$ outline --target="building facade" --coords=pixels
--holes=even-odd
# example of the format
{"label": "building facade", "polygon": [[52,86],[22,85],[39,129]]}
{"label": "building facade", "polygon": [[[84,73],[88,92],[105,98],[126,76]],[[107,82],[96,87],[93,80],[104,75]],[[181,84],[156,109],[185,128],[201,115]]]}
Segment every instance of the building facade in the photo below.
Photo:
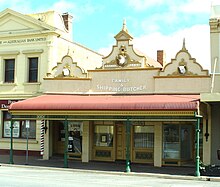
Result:
{"label": "building facade", "polygon": [[[53,11],[35,14],[25,15],[9,9],[0,12],[0,83],[0,104],[1,108],[0,115],[0,152],[8,152],[9,148],[10,126],[10,115],[8,112],[8,108],[11,103],[21,100],[40,95],[45,92],[42,84],[47,73],[50,72],[55,65],[62,60],[63,56],[70,55],[75,60],[81,60],[82,71],[86,72],[88,68],[94,68],[101,65],[103,56],[83,46],[72,41],[72,18],[70,15],[66,14],[61,15]],[[15,140],[14,148],[17,150],[25,150],[25,146],[26,132],[24,123],[18,121],[15,125],[16,133],[14,134]],[[30,149],[39,152],[40,127],[35,122],[31,120],[29,137],[30,139]]]}
{"label": "building facade", "polygon": [[[206,141],[204,134],[207,126],[209,127],[207,105],[200,102],[200,94],[208,92],[211,84],[211,79],[207,70],[203,69],[196,59],[192,58],[185,45],[185,40],[174,58],[168,63],[163,61],[163,51],[157,51],[158,57],[157,61],[137,51],[131,43],[132,39],[124,22],[121,31],[115,36],[116,42],[109,55],[103,58],[103,62],[100,67],[84,72],[78,63],[74,62],[72,57],[68,54],[64,55],[61,62],[58,61],[56,65],[48,71],[42,82],[43,95],[37,97],[14,103],[10,107],[10,111],[13,116],[13,122],[29,120],[36,120],[38,124],[44,123],[48,130],[43,132],[44,138],[44,159],[48,159],[52,156],[61,154],[71,159],[81,159],[84,163],[92,160],[107,161],[127,160],[137,163],[148,163],[160,167],[164,165],[189,165],[194,163],[196,154],[195,145],[196,124],[198,121],[195,115],[203,115],[200,125],[202,131],[200,137],[200,155],[203,160],[210,161],[210,143]],[[35,150],[40,152],[40,146]]]}
{"label": "building facade", "polygon": [[210,39],[211,55],[210,59],[211,63],[211,83],[209,91],[206,93],[201,94],[201,101],[205,103],[207,105],[208,109],[208,113],[210,121],[208,122],[212,125],[211,126],[208,130],[208,127],[206,131],[207,140],[211,146],[209,146],[211,153],[211,158],[209,162],[211,164],[220,164],[220,152],[217,151],[220,149],[220,135],[219,137],[220,128],[219,123],[220,125],[220,115],[219,117],[220,109],[220,59],[220,46],[219,48],[220,40],[220,29],[219,25],[220,11],[220,5],[213,5],[211,11],[211,16],[209,21],[210,29]]}

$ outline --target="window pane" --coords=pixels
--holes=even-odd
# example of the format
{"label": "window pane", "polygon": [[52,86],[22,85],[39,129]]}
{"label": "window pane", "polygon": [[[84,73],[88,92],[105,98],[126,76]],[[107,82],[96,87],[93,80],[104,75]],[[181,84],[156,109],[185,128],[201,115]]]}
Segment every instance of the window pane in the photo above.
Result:
{"label": "window pane", "polygon": [[68,126],[69,135],[68,140],[68,152],[71,152],[81,154],[82,152],[82,132],[83,126],[82,122],[73,121],[69,121]]}
{"label": "window pane", "polygon": [[38,59],[36,56],[35,58],[31,58],[27,59],[29,60],[29,82],[37,82],[38,76]]}
{"label": "window pane", "polygon": [[[4,121],[4,132],[3,137],[11,137],[11,121]],[[20,125],[19,121],[14,121],[13,124],[13,137],[15,138],[19,138],[20,134]]]}
{"label": "window pane", "polygon": [[94,134],[94,144],[97,146],[112,147],[113,145],[113,133],[114,127],[112,126],[106,126],[96,125],[94,131],[95,131]]}
{"label": "window pane", "polygon": [[14,82],[14,73],[15,59],[5,59],[5,82]]}
{"label": "window pane", "polygon": [[152,126],[135,126],[134,129],[134,147],[137,148],[153,148],[154,146],[154,127]]}
{"label": "window pane", "polygon": [[[30,127],[28,129],[28,138],[32,139],[36,139],[36,121],[30,121]],[[21,126],[22,126],[21,129],[21,138],[27,138],[27,130],[25,121],[22,121]]]}
{"label": "window pane", "polygon": [[164,151],[164,155],[163,155],[165,159],[179,159],[180,157],[180,145],[179,138],[180,140],[179,131],[179,126],[177,125],[164,125],[163,134],[163,139],[164,143],[163,147]]}
{"label": "window pane", "polygon": [[187,159],[185,160],[191,159],[192,155],[192,138],[191,140],[192,134],[191,136],[192,130],[191,131],[192,127],[191,125],[182,125],[181,128],[181,159]]}

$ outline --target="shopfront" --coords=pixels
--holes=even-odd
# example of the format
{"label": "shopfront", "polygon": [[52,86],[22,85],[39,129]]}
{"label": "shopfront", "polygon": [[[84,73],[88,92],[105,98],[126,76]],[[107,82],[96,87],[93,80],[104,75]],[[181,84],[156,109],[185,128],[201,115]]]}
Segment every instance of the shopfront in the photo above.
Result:
{"label": "shopfront", "polygon": [[[126,160],[126,122],[122,121],[93,121],[93,130],[92,135],[93,133],[93,160],[115,161]],[[145,163],[149,163],[153,164],[154,152],[154,125],[150,125],[146,122],[140,121],[132,121],[130,125],[131,130],[130,130],[129,138],[131,143],[129,147],[130,149],[130,158],[132,162]]]}
{"label": "shopfront", "polygon": [[[38,119],[40,115],[49,127],[45,135],[48,142],[45,147],[45,156],[63,155],[70,159],[78,159],[86,162],[94,160],[99,161],[127,161],[135,163],[147,163],[155,166],[192,164],[195,158],[194,145],[195,125],[197,121],[195,115],[198,110],[198,102],[199,96],[195,95],[182,96],[174,95],[158,95],[149,96],[144,95],[132,96],[83,96],[61,95],[45,95],[12,104],[10,110],[14,121],[25,119],[31,120]],[[155,101],[154,105],[151,101]]]}

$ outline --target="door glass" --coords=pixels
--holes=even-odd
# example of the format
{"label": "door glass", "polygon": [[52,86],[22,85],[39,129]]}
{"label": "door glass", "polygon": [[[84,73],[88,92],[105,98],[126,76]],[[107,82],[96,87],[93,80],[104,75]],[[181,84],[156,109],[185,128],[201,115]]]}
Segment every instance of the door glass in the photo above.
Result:
{"label": "door glass", "polygon": [[191,135],[192,129],[191,131],[191,126],[187,125],[183,125],[182,127],[181,125],[181,159],[188,160],[186,159],[191,159],[192,148],[191,141],[192,143],[191,138],[192,136]]}
{"label": "door glass", "polygon": [[69,135],[68,152],[76,153],[81,155],[82,151],[82,123],[80,122],[73,121],[69,121],[68,125]]}
{"label": "door glass", "polygon": [[179,133],[179,126],[177,125],[164,125],[163,134],[163,150],[164,148],[163,157],[165,159],[179,159],[180,157],[180,150]]}

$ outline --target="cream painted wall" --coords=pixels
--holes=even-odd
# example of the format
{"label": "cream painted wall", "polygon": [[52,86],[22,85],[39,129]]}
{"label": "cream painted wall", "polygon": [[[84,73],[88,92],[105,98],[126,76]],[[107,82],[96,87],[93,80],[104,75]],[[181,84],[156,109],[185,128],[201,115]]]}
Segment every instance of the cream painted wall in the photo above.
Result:
{"label": "cream painted wall", "polygon": [[159,167],[163,166],[162,165],[162,148],[163,150],[162,144],[163,140],[162,139],[163,135],[162,137],[162,122],[158,122],[154,124],[155,135],[154,140],[155,141],[154,144],[154,166]]}
{"label": "cream painted wall", "polygon": [[210,39],[211,55],[211,71],[213,74],[214,70],[214,66],[216,57],[217,58],[216,69],[215,68],[215,73],[220,73],[220,32],[218,31],[212,32],[212,29],[210,32]]}
{"label": "cream painted wall", "polygon": [[83,136],[82,141],[82,162],[89,162],[89,155],[90,157],[89,146],[90,137],[89,128],[89,121],[84,121],[83,124],[83,133],[82,138]]}
{"label": "cream painted wall", "polygon": [[155,93],[171,93],[180,94],[180,93],[184,94],[188,93],[193,94],[198,94],[208,92],[210,91],[210,77],[187,77],[177,77],[171,78],[173,77],[165,78],[166,77],[162,78],[158,77],[159,78],[155,78]]}

